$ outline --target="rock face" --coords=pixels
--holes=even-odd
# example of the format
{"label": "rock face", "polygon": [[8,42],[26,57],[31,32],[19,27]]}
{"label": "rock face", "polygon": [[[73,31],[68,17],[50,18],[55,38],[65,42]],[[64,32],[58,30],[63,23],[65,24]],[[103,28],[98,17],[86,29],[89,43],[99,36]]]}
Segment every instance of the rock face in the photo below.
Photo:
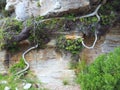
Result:
{"label": "rock face", "polygon": [[[30,64],[31,68],[31,69],[34,73],[45,86],[47,88],[49,88],[49,90],[80,90],[78,86],[74,83],[75,75],[75,74],[74,70],[70,70],[69,68],[69,64],[71,59],[70,60],[70,56],[69,54],[63,55],[62,55],[59,53],[55,52],[55,49],[53,48],[46,48],[46,49],[38,51],[39,52],[34,51],[30,52],[26,57]],[[67,82],[69,84],[67,88],[64,84],[64,82]],[[32,54],[34,53],[36,52],[36,54]],[[30,60],[32,59],[34,58],[34,60]]]}
{"label": "rock face", "polygon": [[[97,57],[101,54],[106,53],[108,53],[114,50],[114,48],[119,47],[120,47],[120,23],[118,23],[118,24],[110,29],[109,34],[108,32],[105,36],[101,37],[101,39],[97,41],[97,42],[94,48],[92,49],[88,49],[84,48],[80,55],[80,57],[85,60],[86,60],[87,63],[92,63],[95,59]],[[93,43],[90,41],[94,41],[89,38],[87,41],[86,41],[88,46],[89,46]]]}
{"label": "rock face", "polygon": [[5,7],[5,10],[11,11],[9,10],[15,10],[16,18],[18,20],[24,21],[26,19],[30,16],[34,16],[39,15],[39,9],[41,9],[37,7],[37,1],[27,0],[7,0],[6,3],[7,3]]}
{"label": "rock face", "polygon": [[58,16],[65,13],[81,13],[85,11],[89,8],[89,1],[87,0],[38,0],[40,1],[36,0],[7,0],[7,3],[5,9],[7,10],[11,10],[15,9],[16,17],[16,19],[21,20],[23,21],[29,17],[34,16],[39,16],[37,15],[44,16]]}
{"label": "rock face", "polygon": [[85,8],[89,6],[89,1],[87,0],[46,0],[48,1],[44,0],[41,0],[41,8],[40,15],[43,16],[48,14],[52,14],[51,15],[55,13],[57,14],[67,12],[69,13],[74,12],[78,12],[82,11],[82,13],[85,9]]}
{"label": "rock face", "polygon": [[5,60],[5,56],[6,52],[4,51],[0,51],[0,74],[2,74],[6,72],[5,68],[3,64],[4,60]]}
{"label": "rock face", "polygon": [[[29,63],[30,65],[30,69],[36,76],[40,81],[44,87],[49,89],[50,90],[80,90],[80,89],[79,85],[76,85],[74,81],[74,80],[76,76],[74,70],[72,70],[69,68],[69,64],[71,59],[71,55],[69,54],[60,55],[62,54],[57,52],[56,53],[55,48],[49,47],[48,48],[37,50],[33,50],[26,55],[26,59]],[[17,53],[14,57],[13,55],[13,60],[17,60],[18,59],[19,61],[20,55],[21,57],[20,53]],[[69,85],[64,85],[64,82],[67,82],[68,84]]]}
{"label": "rock face", "polygon": [[102,52],[107,53],[114,50],[114,48],[120,46],[120,22],[118,25],[110,29],[110,32],[106,35],[104,43],[102,45]]}

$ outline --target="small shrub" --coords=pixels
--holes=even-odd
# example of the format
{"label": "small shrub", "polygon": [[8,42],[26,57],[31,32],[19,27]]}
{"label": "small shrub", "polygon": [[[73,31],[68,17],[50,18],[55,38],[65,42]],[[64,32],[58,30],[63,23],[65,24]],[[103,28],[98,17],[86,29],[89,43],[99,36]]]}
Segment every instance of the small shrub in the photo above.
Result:
{"label": "small shrub", "polygon": [[19,43],[17,42],[12,42],[15,40],[12,40],[12,36],[13,38],[14,36],[19,34],[21,31],[23,27],[22,22],[20,22],[12,18],[5,18],[3,23],[1,27],[0,28],[0,49],[4,48],[8,48],[7,49],[12,51],[19,50],[16,48],[18,48],[17,44]]}
{"label": "small shrub", "polygon": [[67,39],[63,36],[62,36],[58,38],[57,42],[56,46],[57,44],[57,49],[61,49],[65,51],[67,51],[73,54],[77,54],[82,50],[82,46],[81,41],[82,43],[82,38],[76,39]]}
{"label": "small shrub", "polygon": [[77,78],[77,82],[81,85],[82,90],[120,90],[120,85],[119,87],[120,83],[120,47],[116,49],[115,48],[114,52],[112,52],[106,55],[101,55],[96,59],[94,63],[93,63],[87,67],[82,71],[79,74]]}

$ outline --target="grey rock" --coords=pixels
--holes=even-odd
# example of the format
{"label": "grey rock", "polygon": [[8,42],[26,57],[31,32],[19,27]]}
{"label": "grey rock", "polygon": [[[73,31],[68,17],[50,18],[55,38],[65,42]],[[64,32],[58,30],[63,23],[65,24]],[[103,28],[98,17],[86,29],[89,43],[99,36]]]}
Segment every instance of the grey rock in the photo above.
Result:
{"label": "grey rock", "polygon": [[108,33],[107,34],[105,38],[104,44],[103,42],[101,49],[103,50],[101,51],[105,53],[109,53],[109,52],[114,50],[114,48],[120,46],[120,25],[116,25],[118,26],[111,28],[110,32]]}
{"label": "grey rock", "polygon": [[[86,12],[89,8],[90,3],[89,0],[39,0],[39,2],[38,1],[24,0],[21,3],[21,0],[16,1],[18,2],[11,0],[7,0],[6,6],[5,9],[7,10],[11,10],[15,9],[16,19],[19,20],[23,21],[27,19],[28,17],[35,16],[58,16],[62,15],[66,13],[79,13]],[[12,5],[13,7],[13,3],[15,3],[17,4],[14,4],[14,8],[11,8]],[[38,2],[39,4],[40,2],[40,6],[38,6]]]}
{"label": "grey rock", "polygon": [[2,74],[3,75],[7,73],[6,69],[5,68],[3,63],[5,59],[6,51],[4,50],[2,51],[0,51],[0,74]]}
{"label": "grey rock", "polygon": [[[61,13],[67,13],[65,12],[70,13],[72,13],[77,12],[75,13],[79,12],[77,13],[82,12],[84,11],[81,9],[84,9],[89,6],[89,1],[87,0],[82,1],[84,0],[46,0],[48,1],[44,0],[41,0],[41,13],[40,11],[41,16],[51,15],[55,15],[55,12],[57,16],[58,15]],[[48,4],[50,5],[47,5]]]}
{"label": "grey rock", "polygon": [[6,90],[11,90],[10,87],[7,86],[3,89]]}
{"label": "grey rock", "polygon": [[2,84],[7,84],[8,82],[4,80],[0,82]]}
{"label": "grey rock", "polygon": [[32,84],[30,83],[26,83],[23,88],[25,90],[27,90],[31,88]]}

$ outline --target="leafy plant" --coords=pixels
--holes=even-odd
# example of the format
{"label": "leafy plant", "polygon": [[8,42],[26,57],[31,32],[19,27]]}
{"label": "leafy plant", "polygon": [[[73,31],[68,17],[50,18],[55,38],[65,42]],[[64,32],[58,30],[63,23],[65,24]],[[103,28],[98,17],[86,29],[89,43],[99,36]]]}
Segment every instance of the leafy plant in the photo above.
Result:
{"label": "leafy plant", "polygon": [[57,44],[57,49],[61,49],[65,51],[67,51],[73,54],[77,54],[82,50],[82,46],[81,41],[82,43],[82,38],[76,39],[66,39],[66,38],[62,36],[58,38],[57,42],[56,46]]}
{"label": "leafy plant", "polygon": [[119,87],[120,81],[120,47],[118,48],[117,48],[113,51],[115,52],[112,52],[106,55],[101,55],[97,58],[96,58],[95,62],[88,66],[83,70],[81,71],[77,77],[77,81],[81,86],[82,90],[120,90],[120,85]]}
{"label": "leafy plant", "polygon": [[107,3],[101,6],[100,10],[99,11],[101,19],[101,20],[100,24],[103,25],[111,25],[111,22],[112,24],[117,17],[117,11],[119,11],[120,9],[119,4],[120,6],[120,1],[118,0],[110,0],[108,1],[107,2]]}

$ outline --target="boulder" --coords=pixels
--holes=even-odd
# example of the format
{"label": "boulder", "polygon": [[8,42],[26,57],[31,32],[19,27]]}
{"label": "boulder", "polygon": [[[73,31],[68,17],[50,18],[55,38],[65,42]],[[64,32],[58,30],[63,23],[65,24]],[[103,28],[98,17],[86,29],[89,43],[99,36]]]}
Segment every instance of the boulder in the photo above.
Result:
{"label": "boulder", "polygon": [[5,9],[8,10],[13,10],[14,8],[15,12],[17,21],[18,20],[24,21],[25,20],[29,17],[41,15],[39,16],[49,16],[47,17],[54,16],[58,16],[68,13],[82,13],[89,9],[89,1],[87,0],[38,0],[40,1],[36,0],[7,0],[7,1]]}

